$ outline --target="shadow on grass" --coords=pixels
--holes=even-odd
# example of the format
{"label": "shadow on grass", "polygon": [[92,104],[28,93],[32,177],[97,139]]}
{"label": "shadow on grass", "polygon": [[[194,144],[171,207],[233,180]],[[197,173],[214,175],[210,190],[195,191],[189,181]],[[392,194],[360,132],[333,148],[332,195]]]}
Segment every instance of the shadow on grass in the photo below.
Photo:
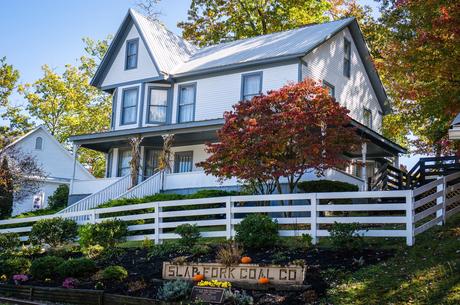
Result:
{"label": "shadow on grass", "polygon": [[460,304],[460,213],[448,221],[447,226],[433,228],[418,236],[413,247],[400,246],[398,251],[394,258],[382,263],[361,269],[354,273],[345,275],[338,284],[329,290],[327,297],[323,299],[322,304],[406,304]]}

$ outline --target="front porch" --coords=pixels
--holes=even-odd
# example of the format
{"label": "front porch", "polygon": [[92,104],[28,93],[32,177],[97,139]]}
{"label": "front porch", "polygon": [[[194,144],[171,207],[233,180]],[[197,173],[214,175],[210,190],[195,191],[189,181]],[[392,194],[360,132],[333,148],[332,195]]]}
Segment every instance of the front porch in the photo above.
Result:
{"label": "front porch", "polygon": [[[83,147],[106,153],[106,178],[91,182],[74,180],[71,184],[71,197],[70,204],[108,187],[108,182],[128,176],[130,172],[131,148],[129,142],[131,138],[138,137],[142,139],[140,145],[139,182],[145,181],[157,172],[158,164],[158,157],[163,148],[163,136],[174,134],[174,139],[171,148],[171,157],[169,161],[169,167],[162,179],[160,187],[161,192],[170,192],[187,193],[206,188],[221,188],[229,190],[234,190],[241,187],[241,183],[235,179],[220,181],[215,177],[206,174],[196,164],[207,159],[204,143],[217,141],[217,130],[223,125],[223,119],[205,121],[113,131],[88,135],[75,136],[71,138],[75,146],[75,157],[79,147]],[[385,138],[379,134],[358,122],[352,121],[352,127],[366,140],[361,150],[348,152],[343,156],[353,161],[349,168],[330,170],[321,179],[337,180],[358,185],[361,190],[367,190],[369,180],[379,169],[383,164],[390,163],[398,166],[398,154],[406,152],[403,148]],[[320,179],[314,173],[305,175],[304,180],[313,180]]]}

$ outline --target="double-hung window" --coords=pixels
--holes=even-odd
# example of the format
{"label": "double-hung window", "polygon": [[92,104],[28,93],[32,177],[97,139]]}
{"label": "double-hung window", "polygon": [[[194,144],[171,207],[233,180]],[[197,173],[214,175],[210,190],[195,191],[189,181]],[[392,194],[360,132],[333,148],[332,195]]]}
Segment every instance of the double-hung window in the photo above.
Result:
{"label": "double-hung window", "polygon": [[125,89],[123,90],[121,116],[121,124],[123,125],[132,124],[136,123],[137,119],[136,120],[137,114],[138,89],[137,87],[135,88]]}
{"label": "double-hung window", "polygon": [[345,39],[344,40],[344,63],[343,72],[344,76],[349,77],[350,77],[351,73],[351,43],[349,40]]}
{"label": "double-hung window", "polygon": [[137,68],[138,54],[138,44],[139,40],[136,38],[137,39],[128,40],[126,43],[126,51],[125,68],[126,70],[133,69]]}
{"label": "double-hung window", "polygon": [[179,94],[178,117],[178,123],[189,122],[194,120],[194,116],[196,93],[196,84],[189,84],[185,85],[179,85]]}
{"label": "double-hung window", "polygon": [[193,167],[193,151],[187,151],[185,152],[179,152],[175,153],[174,164],[174,173],[178,173],[191,172]]}
{"label": "double-hung window", "polygon": [[328,92],[328,93],[331,97],[335,97],[335,87],[331,84],[328,82],[324,80],[323,81],[323,86]]}
{"label": "double-hung window", "polygon": [[167,116],[168,100],[168,89],[150,88],[149,96],[149,100],[148,123],[166,123]]}
{"label": "double-hung window", "polygon": [[364,108],[363,111],[363,124],[368,127],[371,128],[372,128],[372,113],[370,109]]}
{"label": "double-hung window", "polygon": [[119,150],[118,163],[118,167],[117,176],[120,177],[124,176],[130,173],[130,172],[131,150]]}
{"label": "double-hung window", "polygon": [[242,97],[241,95],[242,100],[250,100],[255,96],[261,94],[262,90],[262,72],[257,72],[255,73],[243,74],[242,77]]}

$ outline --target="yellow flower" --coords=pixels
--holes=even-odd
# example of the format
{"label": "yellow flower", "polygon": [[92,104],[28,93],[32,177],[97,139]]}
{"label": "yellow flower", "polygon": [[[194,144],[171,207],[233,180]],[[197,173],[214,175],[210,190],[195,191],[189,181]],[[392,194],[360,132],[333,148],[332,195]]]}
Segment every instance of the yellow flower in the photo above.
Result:
{"label": "yellow flower", "polygon": [[0,281],[5,282],[6,282],[8,278],[7,279],[7,275],[4,274],[0,276]]}

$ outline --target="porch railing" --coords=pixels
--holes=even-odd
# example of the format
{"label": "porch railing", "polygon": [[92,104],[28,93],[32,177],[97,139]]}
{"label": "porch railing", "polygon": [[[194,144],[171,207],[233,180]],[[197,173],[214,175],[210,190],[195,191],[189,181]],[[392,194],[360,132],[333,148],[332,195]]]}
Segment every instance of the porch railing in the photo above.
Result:
{"label": "porch railing", "polygon": [[113,199],[126,198],[141,198],[149,195],[153,195],[159,193],[161,189],[162,181],[162,176],[161,172],[158,172],[153,175],[120,195]]}
{"label": "porch railing", "polygon": [[92,194],[82,199],[60,211],[56,214],[61,214],[65,213],[83,211],[93,209],[106,202],[109,200],[116,198],[127,191],[131,185],[131,178],[129,174],[120,178],[120,179],[104,188],[99,191]]}

